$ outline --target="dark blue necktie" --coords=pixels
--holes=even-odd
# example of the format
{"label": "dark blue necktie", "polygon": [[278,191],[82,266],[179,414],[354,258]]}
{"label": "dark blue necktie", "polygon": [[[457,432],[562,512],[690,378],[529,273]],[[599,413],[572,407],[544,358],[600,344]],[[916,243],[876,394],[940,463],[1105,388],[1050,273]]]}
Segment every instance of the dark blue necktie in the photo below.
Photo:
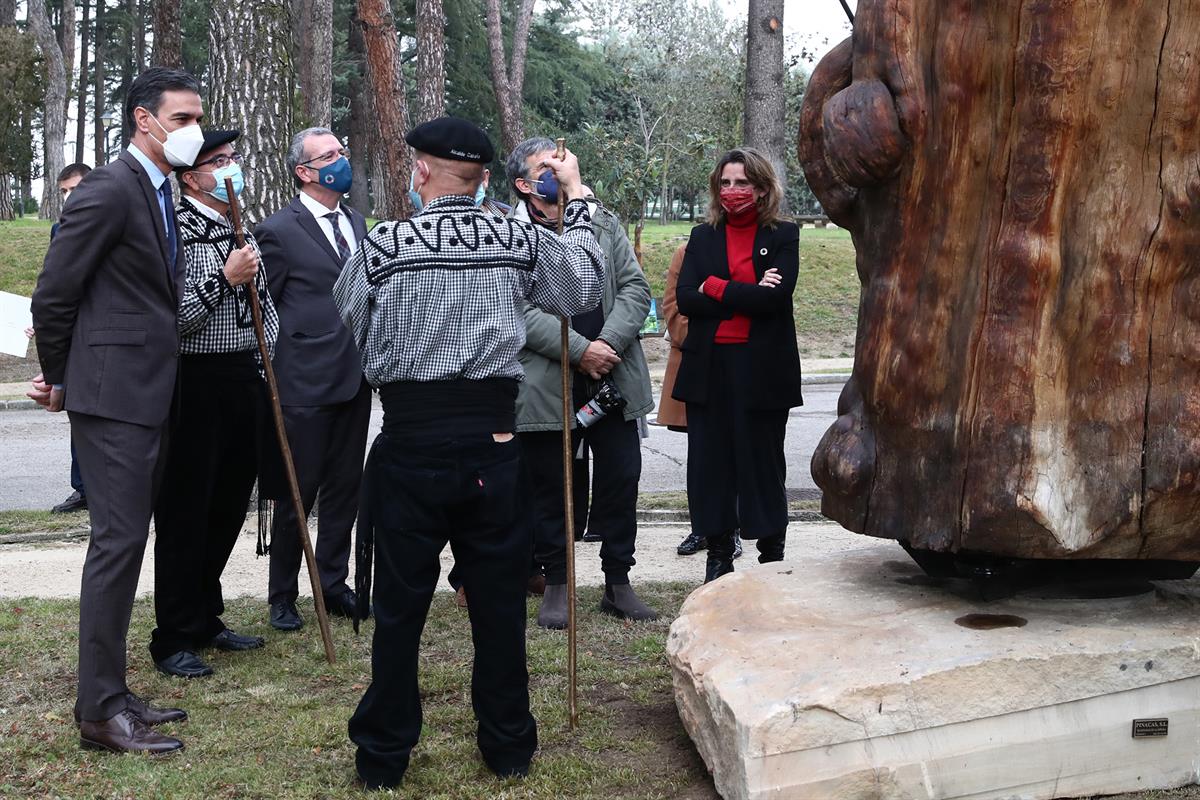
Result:
{"label": "dark blue necktie", "polygon": [[174,277],[177,252],[177,238],[173,200],[173,195],[169,178],[162,183],[159,191],[164,201],[164,217],[169,259],[168,267],[170,275]]}
{"label": "dark blue necktie", "polygon": [[335,211],[324,215],[331,223],[338,252],[339,258],[343,264],[347,261],[350,255],[350,250],[347,242],[340,229],[340,212]]}

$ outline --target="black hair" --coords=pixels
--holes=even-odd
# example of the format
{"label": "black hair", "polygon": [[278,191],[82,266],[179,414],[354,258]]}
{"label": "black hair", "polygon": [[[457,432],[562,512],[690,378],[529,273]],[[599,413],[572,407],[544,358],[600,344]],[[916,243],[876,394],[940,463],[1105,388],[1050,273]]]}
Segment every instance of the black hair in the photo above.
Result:
{"label": "black hair", "polygon": [[55,181],[60,183],[76,176],[85,177],[92,169],[89,165],[79,162],[67,166],[60,171]]}
{"label": "black hair", "polygon": [[171,68],[153,67],[141,73],[133,82],[128,91],[125,106],[125,114],[127,125],[132,132],[137,128],[133,110],[139,107],[144,108],[152,114],[156,114],[164,91],[190,91],[200,94],[200,85],[196,78],[186,71]]}

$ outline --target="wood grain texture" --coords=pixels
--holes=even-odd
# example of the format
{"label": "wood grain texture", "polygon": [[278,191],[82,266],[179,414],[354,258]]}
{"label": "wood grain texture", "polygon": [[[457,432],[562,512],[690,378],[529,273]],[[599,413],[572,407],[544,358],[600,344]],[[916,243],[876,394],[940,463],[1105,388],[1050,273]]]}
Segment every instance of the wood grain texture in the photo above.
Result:
{"label": "wood grain texture", "polygon": [[1052,0],[861,0],[852,38],[833,50],[814,71],[803,109],[798,145],[808,181],[834,221],[851,229],[862,287],[854,373],[841,398],[838,418],[813,455],[813,476],[825,492],[824,512],[850,529],[938,551],[969,551],[1021,557],[1200,560],[1200,97],[1200,1]]}

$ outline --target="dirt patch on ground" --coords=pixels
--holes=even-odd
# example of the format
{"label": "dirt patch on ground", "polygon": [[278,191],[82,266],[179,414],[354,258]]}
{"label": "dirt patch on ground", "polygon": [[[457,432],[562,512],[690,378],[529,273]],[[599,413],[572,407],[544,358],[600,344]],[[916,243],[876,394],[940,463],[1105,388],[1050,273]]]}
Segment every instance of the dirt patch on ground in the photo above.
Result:
{"label": "dirt patch on ground", "polygon": [[36,354],[31,343],[28,353],[29,358],[23,359],[6,354],[0,353],[0,383],[28,382],[41,370],[36,358]]}

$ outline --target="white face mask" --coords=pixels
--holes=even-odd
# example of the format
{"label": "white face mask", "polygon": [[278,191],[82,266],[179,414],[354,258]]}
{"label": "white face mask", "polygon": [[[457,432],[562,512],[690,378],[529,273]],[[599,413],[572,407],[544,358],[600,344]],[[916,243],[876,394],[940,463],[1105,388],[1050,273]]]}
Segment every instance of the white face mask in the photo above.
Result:
{"label": "white face mask", "polygon": [[[177,167],[192,166],[203,145],[204,136],[199,124],[193,124],[168,132],[163,127],[154,115],[150,113],[150,117],[166,136],[166,141],[159,143],[163,146],[164,155],[170,164]],[[149,109],[143,109],[149,114]]]}

